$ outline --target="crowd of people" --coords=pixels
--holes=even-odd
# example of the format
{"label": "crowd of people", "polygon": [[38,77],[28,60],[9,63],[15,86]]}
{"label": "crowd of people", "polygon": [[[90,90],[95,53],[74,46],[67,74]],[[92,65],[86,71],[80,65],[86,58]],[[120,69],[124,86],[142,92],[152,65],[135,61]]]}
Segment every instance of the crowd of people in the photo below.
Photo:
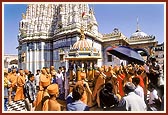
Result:
{"label": "crowd of people", "polygon": [[[17,70],[16,68],[13,69],[9,72],[5,71],[4,74],[4,110],[7,111],[7,104],[11,105],[12,103],[20,100],[24,100],[25,102],[25,106],[27,111],[44,111],[53,110],[54,107],[50,106],[53,105],[57,105],[57,109],[55,110],[59,111],[62,109],[61,108],[59,104],[56,100],[57,97],[63,95],[64,91],[65,71],[64,73],[65,67],[60,67],[58,71],[55,70],[54,66],[49,67],[51,68],[45,67],[40,70],[37,70],[37,72],[38,73],[34,74],[26,69],[25,70],[21,69]],[[53,99],[54,101],[54,102],[52,101]]]}
{"label": "crowd of people", "polygon": [[[45,67],[40,70],[36,70],[36,74],[34,74],[28,70],[19,69],[18,72],[15,68],[10,71],[4,71],[4,111],[7,111],[7,104],[11,104],[13,102],[21,100],[25,100],[25,107],[27,111],[89,111],[91,107],[88,106],[88,100],[91,100],[95,102],[97,107],[105,111],[164,111],[164,84],[161,83],[161,79],[163,79],[164,75],[161,68],[157,65],[155,58],[152,58],[149,62],[143,65],[132,64],[117,66],[108,66],[104,65],[94,70],[94,80],[92,81],[94,85],[93,89],[90,88],[87,78],[83,78],[77,81],[76,82],[71,91],[70,92],[69,79],[70,75],[68,70],[64,67],[59,67],[58,71],[53,66],[49,67]],[[66,102],[66,106],[64,109],[58,101],[58,99],[64,100]],[[92,99],[88,99],[90,94]]]}

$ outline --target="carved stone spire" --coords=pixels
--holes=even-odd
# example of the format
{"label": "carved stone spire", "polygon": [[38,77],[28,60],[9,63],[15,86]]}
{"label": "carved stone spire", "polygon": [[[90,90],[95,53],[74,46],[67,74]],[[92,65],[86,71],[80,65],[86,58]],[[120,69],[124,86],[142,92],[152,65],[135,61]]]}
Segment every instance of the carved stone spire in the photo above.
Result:
{"label": "carved stone spire", "polygon": [[[97,22],[92,9],[89,15],[89,5],[87,4],[28,4],[26,11],[26,13],[21,16],[23,17],[21,18],[26,19],[26,23],[28,24],[20,23],[20,27],[24,27],[21,25],[25,25],[25,26],[27,30],[25,31],[29,34],[40,35],[42,35],[38,33],[54,33],[52,34],[59,32],[61,29],[66,28],[68,27],[66,26],[71,26],[72,24],[77,25],[78,28],[81,24],[86,31],[87,26],[89,22],[88,20],[90,20],[90,23],[92,23],[92,29],[93,33],[96,33],[97,31]],[[82,18],[82,14],[84,11],[86,15],[86,18]],[[82,39],[85,39],[84,34],[82,34]],[[89,16],[90,14],[90,18]],[[80,29],[79,27],[78,29]]]}
{"label": "carved stone spire", "polygon": [[89,19],[87,27],[90,32],[96,34],[94,35],[98,35],[98,24],[94,14],[93,8],[90,8],[89,13]]}
{"label": "carved stone spire", "polygon": [[26,16],[23,12],[22,15],[22,19],[26,19]]}

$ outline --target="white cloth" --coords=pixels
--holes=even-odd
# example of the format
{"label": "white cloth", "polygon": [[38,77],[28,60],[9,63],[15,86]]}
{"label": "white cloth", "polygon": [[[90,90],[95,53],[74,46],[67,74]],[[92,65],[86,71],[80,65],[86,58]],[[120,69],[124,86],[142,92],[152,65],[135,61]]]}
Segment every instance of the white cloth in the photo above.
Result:
{"label": "white cloth", "polygon": [[38,86],[39,86],[40,77],[40,73],[39,75],[36,75],[35,78],[35,85]]}
{"label": "white cloth", "polygon": [[149,103],[147,104],[151,105],[149,104],[154,104],[154,102],[155,104],[154,99],[158,99],[158,95],[156,90],[154,89],[151,93],[150,91],[149,98]]}
{"label": "white cloth", "polygon": [[133,92],[130,92],[128,95],[123,97],[126,102],[126,110],[129,111],[146,111],[147,109],[147,107],[145,103],[142,98]]}
{"label": "white cloth", "polygon": [[61,73],[57,73],[56,77],[56,81],[59,87],[59,91],[61,95],[62,94],[64,90],[63,86],[64,88],[63,80],[64,82],[64,78],[62,72]]}
{"label": "white cloth", "polygon": [[138,85],[135,90],[135,93],[138,95],[144,100],[144,92],[143,88],[139,85]]}
{"label": "white cloth", "polygon": [[68,71],[65,75],[64,90],[65,88],[65,98],[66,98],[69,92],[69,81],[68,80],[69,76],[69,72]]}
{"label": "white cloth", "polygon": [[25,75],[25,80],[27,83],[28,79],[28,75]]}
{"label": "white cloth", "polygon": [[163,85],[164,85],[164,82],[163,77],[159,77],[158,80],[158,86]]}

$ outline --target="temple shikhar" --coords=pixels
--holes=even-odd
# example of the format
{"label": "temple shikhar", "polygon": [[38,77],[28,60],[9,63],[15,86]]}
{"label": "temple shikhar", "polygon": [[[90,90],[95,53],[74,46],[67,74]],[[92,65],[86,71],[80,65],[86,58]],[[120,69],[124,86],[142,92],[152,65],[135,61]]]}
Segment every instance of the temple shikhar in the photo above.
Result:
{"label": "temple shikhar", "polygon": [[[114,28],[110,33],[104,34],[99,32],[99,27],[98,23],[96,19],[96,13],[91,5],[87,4],[59,4],[55,3],[51,4],[46,3],[44,4],[28,4],[26,11],[22,15],[22,19],[19,23],[18,44],[18,56],[19,62],[18,67],[23,69],[27,69],[35,73],[37,69],[40,69],[44,67],[49,67],[53,65],[57,70],[60,66],[64,66],[70,70],[75,70],[77,75],[77,80],[81,79],[79,75],[81,73],[85,76],[88,81],[92,81],[94,77],[94,72],[95,68],[104,65],[120,65],[121,60],[114,56],[106,52],[110,46],[116,46],[120,45],[129,46],[133,48],[142,49],[145,53],[150,55],[151,48],[157,45],[157,42],[154,35],[148,35],[144,32],[140,30],[139,20],[137,23],[137,29],[130,37],[125,36],[118,28]],[[70,77],[70,81],[73,81],[74,77]]]}

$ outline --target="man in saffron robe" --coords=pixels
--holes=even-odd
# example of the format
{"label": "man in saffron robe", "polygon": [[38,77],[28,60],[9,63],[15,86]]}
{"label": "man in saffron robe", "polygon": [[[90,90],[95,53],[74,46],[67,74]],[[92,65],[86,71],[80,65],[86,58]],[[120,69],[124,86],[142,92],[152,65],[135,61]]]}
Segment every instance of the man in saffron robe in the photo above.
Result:
{"label": "man in saffron robe", "polygon": [[37,94],[36,101],[34,102],[35,106],[35,111],[42,111],[42,108],[44,103],[49,97],[49,95],[47,91],[47,88],[50,84],[50,79],[43,76],[43,77],[40,78],[41,86],[42,87]]}
{"label": "man in saffron robe", "polygon": [[20,74],[17,79],[17,88],[15,98],[14,96],[14,101],[24,100],[24,96],[23,87],[25,83],[25,78],[24,71],[22,70],[19,71]]}
{"label": "man in saffron robe", "polygon": [[59,93],[59,89],[57,84],[52,84],[48,86],[47,89],[50,96],[51,97],[44,102],[42,110],[45,111],[61,111],[61,105],[57,102],[56,98],[57,98]]}

